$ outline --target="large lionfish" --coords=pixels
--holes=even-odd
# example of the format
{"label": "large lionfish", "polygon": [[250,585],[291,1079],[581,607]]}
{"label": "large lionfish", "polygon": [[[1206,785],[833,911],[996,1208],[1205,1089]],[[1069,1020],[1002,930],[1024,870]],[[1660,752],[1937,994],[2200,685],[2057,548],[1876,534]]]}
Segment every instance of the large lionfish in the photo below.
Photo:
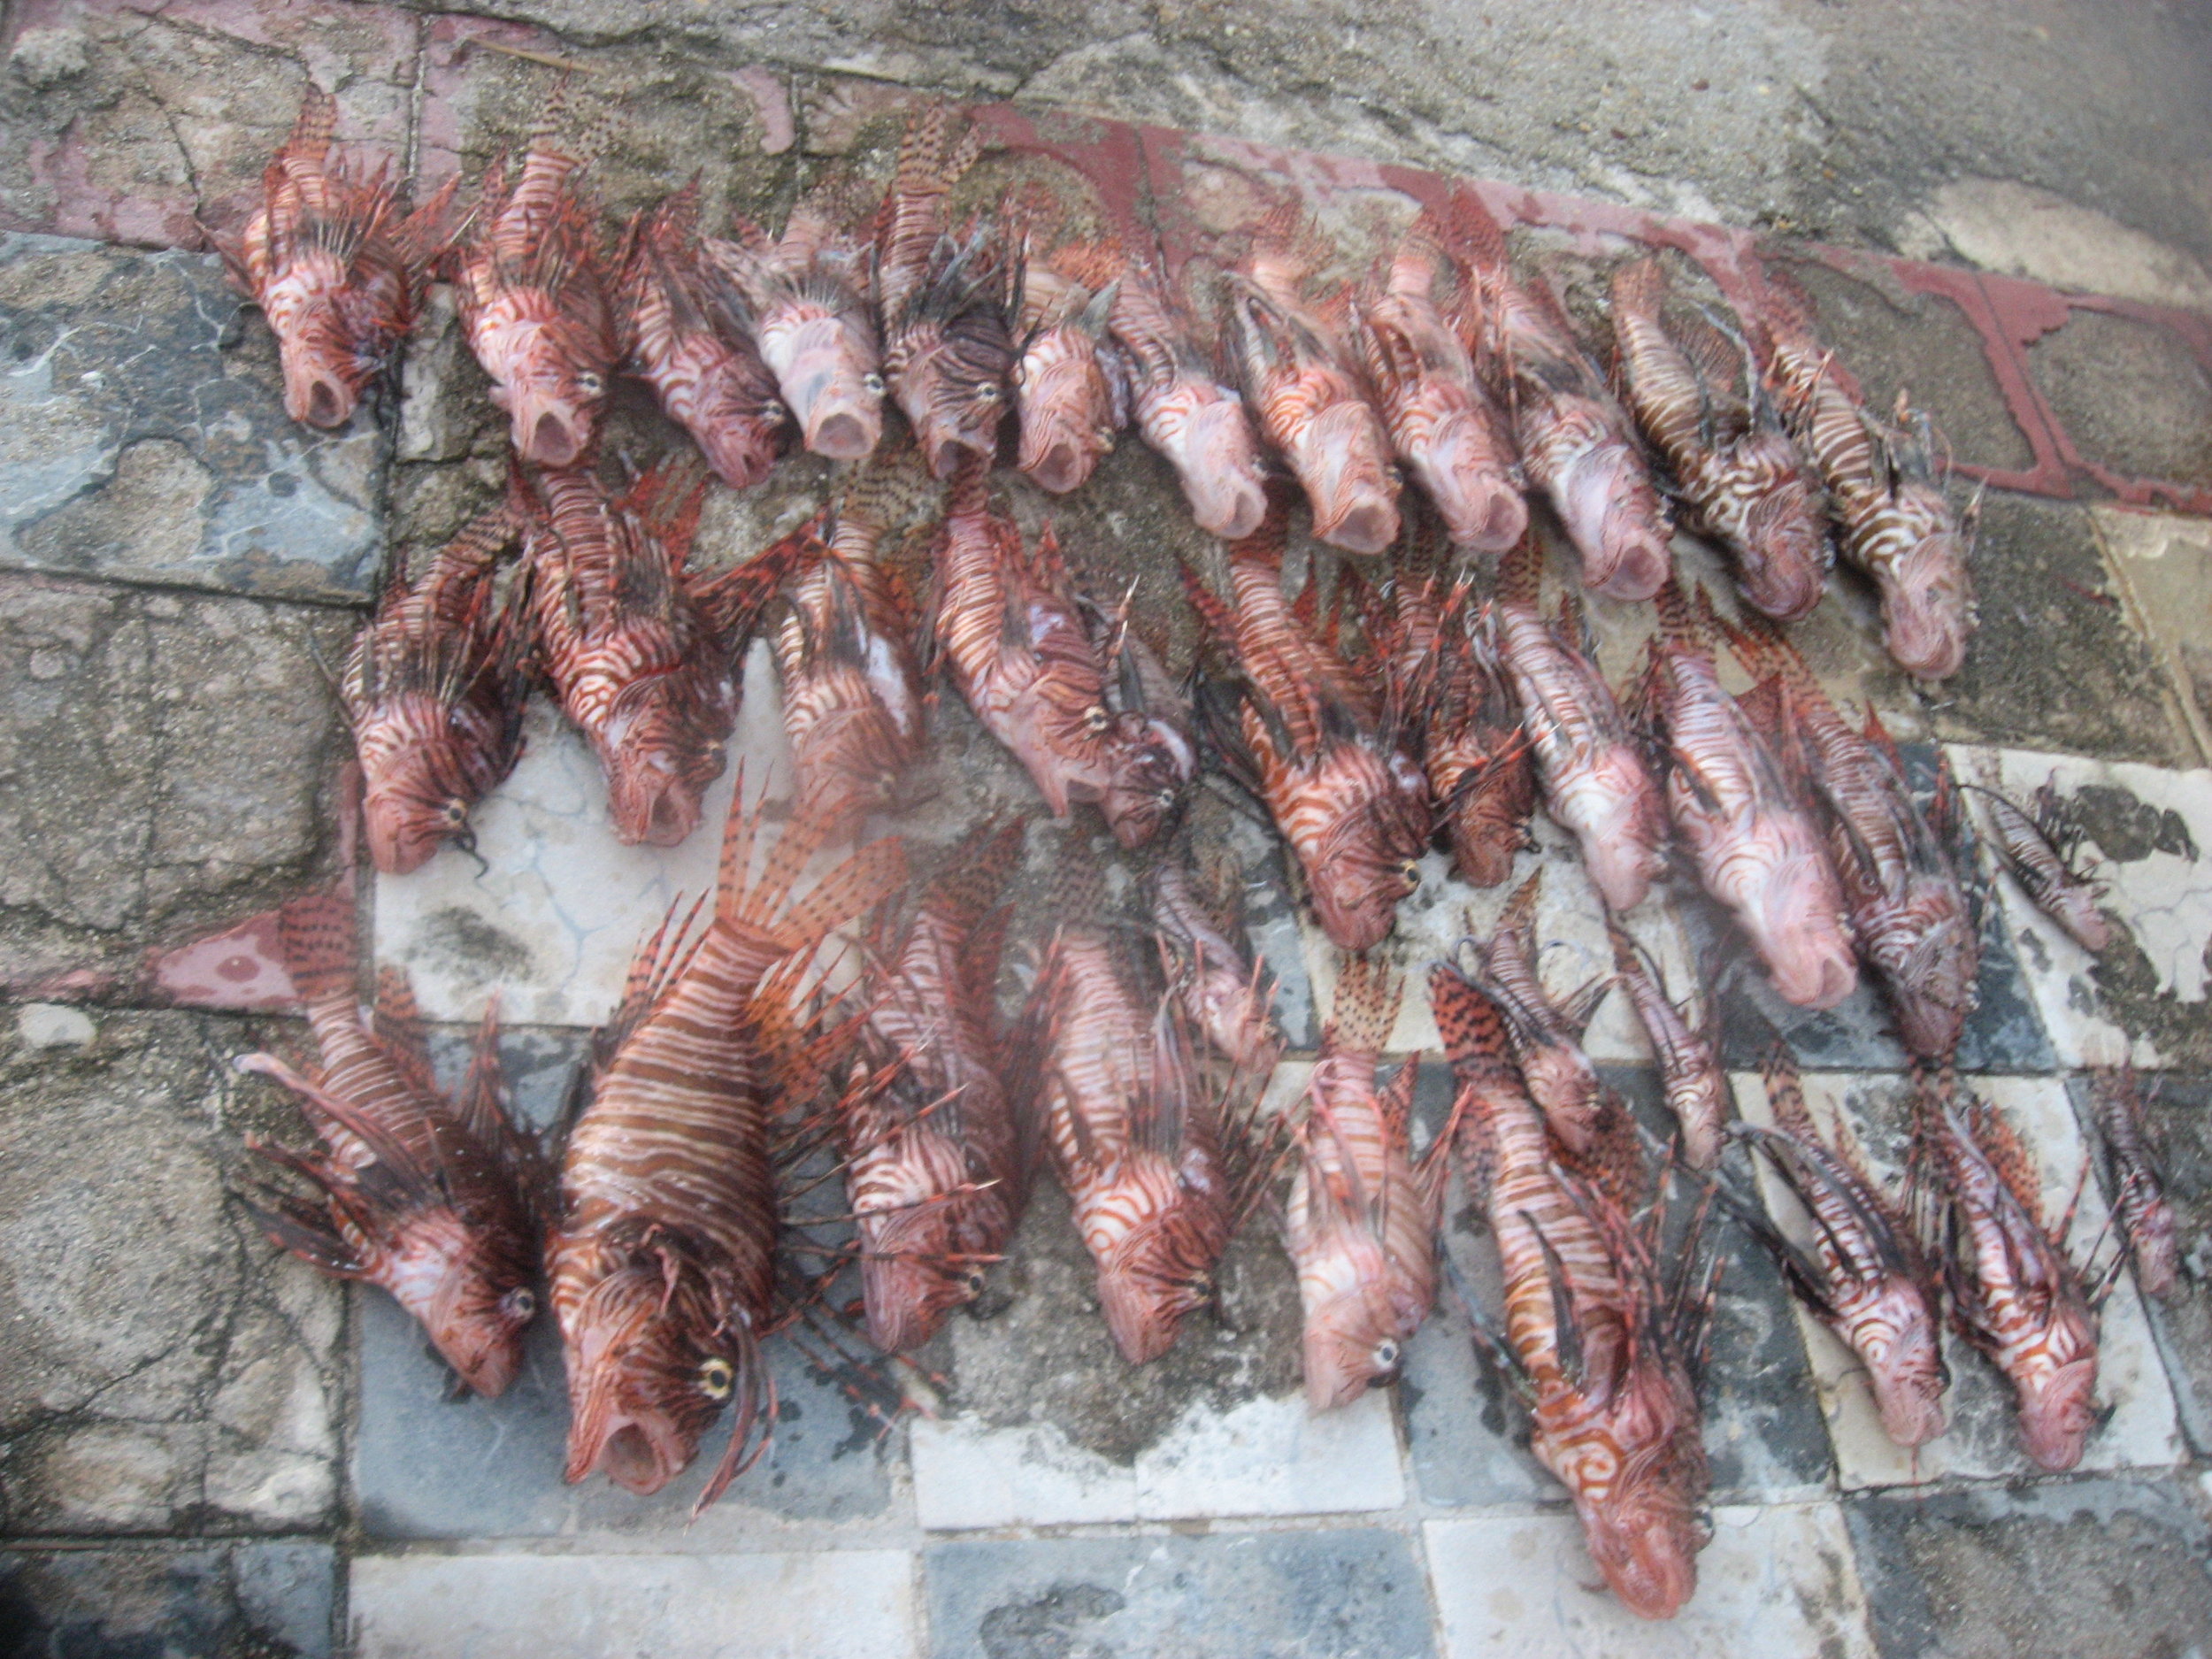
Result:
{"label": "large lionfish", "polygon": [[1678,1126],[1683,1159],[1694,1170],[1711,1170],[1718,1164],[1731,1109],[1730,1089],[1717,1049],[1717,1005],[1709,991],[1703,1028],[1691,1026],[1684,1010],[1669,999],[1656,964],[1640,945],[1609,914],[1606,923],[1618,983],[1627,990],[1659,1066],[1664,1099]]}
{"label": "large lionfish", "polygon": [[1814,1237],[1809,1251],[1788,1240],[1751,1205],[1731,1203],[1753,1235],[1767,1248],[1793,1291],[1863,1363],[1884,1430],[1899,1447],[1916,1448],[1940,1434],[1946,1426],[1942,1396],[1950,1379],[1940,1345],[1941,1304],[1934,1273],[1902,1209],[1875,1183],[1844,1140],[1832,1147],[1822,1137],[1805,1102],[1794,1067],[1778,1052],[1764,1068],[1773,1128],[1737,1124],[1733,1131],[1761,1154],[1809,1216]]}
{"label": "large lionfish", "polygon": [[949,480],[965,457],[987,465],[995,459],[1018,348],[1010,331],[1013,293],[1019,272],[990,224],[976,225],[956,240],[948,227],[948,196],[980,152],[980,135],[945,105],[931,105],[914,117],[902,142],[895,180],[880,211],[877,247],[877,280],[889,385],[934,478]]}
{"label": "large lionfish", "polygon": [[883,928],[859,989],[864,1003],[863,1038],[872,1063],[889,1070],[882,1087],[853,1091],[840,1115],[847,1187],[859,1234],[863,1292],[870,1339],[887,1353],[902,1352],[928,1341],[949,1310],[981,1293],[985,1270],[1010,1240],[1026,1198],[1033,1143],[1002,1084],[1002,1043],[997,1029],[995,987],[1007,912],[997,907],[1007,879],[1020,856],[1025,826],[1018,822],[973,831],[922,890],[902,931]]}
{"label": "large lionfish", "polygon": [[1694,1245],[1671,1286],[1654,1262],[1663,1205],[1652,1204],[1649,1222],[1633,1219],[1636,1200],[1567,1173],[1554,1158],[1542,1121],[1505,1056],[1504,1018],[1482,991],[1447,965],[1431,969],[1432,1006],[1459,1086],[1460,1142],[1505,1271],[1505,1331],[1481,1340],[1531,1410],[1532,1452],[1570,1490],[1590,1554],[1615,1595],[1640,1617],[1671,1617],[1694,1594],[1708,1478],[1694,1379],[1701,1364],[1713,1286],[1695,1283]]}
{"label": "large lionfish", "polygon": [[2172,1291],[2181,1262],[2176,1218],[2161,1175],[2144,1135],[2145,1104],[2131,1066],[2093,1068],[2088,1078],[2093,1117],[2107,1156],[2111,1209],[2119,1224],[2142,1291],[2162,1297]]}
{"label": "large lionfish", "polygon": [[1370,1387],[1395,1380],[1408,1343],[1432,1307],[1436,1279],[1436,1235],[1448,1168],[1449,1128],[1416,1161],[1411,1148],[1411,1108],[1418,1060],[1405,1060],[1387,1085],[1378,1085],[1377,1068],[1396,1017],[1401,987],[1394,975],[1368,957],[1348,959],[1337,986],[1334,1012],[1309,1087],[1285,1221],[1286,1244],[1297,1271],[1302,1307],[1304,1382],[1308,1402],[1316,1410],[1348,1405]]}
{"label": "large lionfish", "polygon": [[1547,809],[1554,819],[1577,837],[1586,868],[1609,909],[1619,914],[1642,902],[1653,880],[1663,872],[1667,820],[1662,795],[1612,692],[1585,649],[1569,636],[1580,632],[1571,597],[1557,625],[1548,622],[1540,606],[1541,550],[1530,540],[1503,559],[1489,616],[1488,649],[1515,692]]}
{"label": "large lionfish", "polygon": [[1932,811],[1923,811],[1906,780],[1901,757],[1875,711],[1869,710],[1863,733],[1854,730],[1841,717],[1794,646],[1772,626],[1731,626],[1706,610],[1706,618],[1726,633],[1737,655],[1763,684],[1740,702],[1815,805],[1843,895],[1856,949],[1884,989],[1909,1049],[1938,1064],[1950,1058],[1976,1002],[1980,949],[1978,931],[1958,873],[1971,864],[1956,840],[1963,822],[1945,767]]}
{"label": "large lionfish", "polygon": [[411,584],[397,570],[373,618],[358,634],[338,686],[365,780],[364,811],[371,856],[380,872],[402,875],[421,865],[449,838],[466,847],[470,811],[511,769],[520,748],[528,634],[521,615],[494,599],[499,559],[520,535],[513,512],[503,509],[480,517],[433,557],[422,577]]}
{"label": "large lionfish", "polygon": [[1240,540],[1256,532],[1267,510],[1263,466],[1250,413],[1239,391],[1223,382],[1215,365],[1194,342],[1188,324],[1170,300],[1161,273],[1153,265],[1126,265],[1117,285],[1108,326],[1128,360],[1133,382],[1133,411],[1140,434],[1173,466],[1198,526],[1225,540]]}
{"label": "large lionfish", "polygon": [[1670,570],[1670,526],[1645,460],[1624,414],[1548,290],[1524,287],[1512,278],[1505,237],[1469,188],[1457,185],[1448,203],[1444,223],[1473,271],[1481,302],[1459,316],[1476,361],[1494,365],[1505,383],[1519,452],[1529,480],[1544,490],[1578,553],[1584,585],[1609,597],[1639,602],[1651,597]]}
{"label": "large lionfish", "polygon": [[1945,679],[1960,669],[1976,623],[1967,563],[1973,533],[1953,511],[1937,479],[1931,426],[1925,416],[1916,416],[1900,396],[1894,429],[1880,426],[1841,385],[1813,329],[1810,300],[1771,270],[1764,319],[1769,385],[1801,448],[1813,461],[1828,491],[1844,557],[1874,581],[1879,596],[1886,646],[1895,661],[1910,673],[1929,680]]}
{"label": "large lionfish", "polygon": [[1754,609],[1781,621],[1799,620],[1818,604],[1829,557],[1816,489],[1744,351],[1709,322],[1669,317],[1667,283],[1656,257],[1645,257],[1617,272],[1610,288],[1613,327],[1630,401],[1640,422],[1667,457],[1701,531],[1714,539],[1730,557],[1740,592]]}
{"label": "large lionfish", "polygon": [[1194,891],[1188,873],[1180,863],[1166,858],[1155,865],[1148,877],[1153,926],[1169,960],[1171,984],[1194,1031],[1242,1078],[1264,1078],[1271,1075],[1285,1044],[1273,1014],[1273,989],[1260,964],[1248,958]]}
{"label": "large lionfish", "polygon": [[1046,254],[1025,253],[1017,327],[1021,352],[1012,374],[1019,426],[1018,468],[1048,491],[1064,495],[1087,480],[1129,419],[1130,388],[1121,357],[1105,339],[1124,260],[1118,249],[1105,242],[1073,242]]}
{"label": "large lionfish", "polygon": [[2055,786],[2047,782],[2035,792],[2032,813],[2024,810],[1999,792],[1974,786],[1985,800],[1994,845],[2002,863],[2030,900],[2083,949],[2097,955],[2113,943],[2112,924],[2098,906],[2105,890],[2100,882],[2077,872],[2073,864],[2082,834],[2066,825]]}
{"label": "large lionfish", "polygon": [[485,174],[470,236],[448,258],[465,336],[491,382],[492,401],[510,413],[512,448],[521,459],[545,467],[578,466],[591,457],[618,348],[605,289],[594,209],[574,188],[572,179],[582,164],[540,136],[534,141],[511,180],[504,157],[494,161]]}
{"label": "large lionfish", "polygon": [[324,894],[291,901],[280,914],[280,954],[305,1007],[320,1059],[304,1076],[267,1053],[239,1056],[238,1069],[271,1077],[294,1092],[325,1149],[309,1154],[256,1142],[254,1150],[315,1185],[316,1202],[272,1192],[252,1211],[273,1242],[326,1273],[382,1286],[422,1325],[441,1356],[469,1386],[487,1397],[500,1394],[520,1370],[523,1332],[535,1313],[541,1216],[548,1175],[535,1141],[509,1116],[499,1066],[496,1016],[488,1006],[471,1067],[457,1102],[442,1093],[432,1071],[425,1031],[403,972],[380,970],[374,1013],[365,1022],[357,997],[353,901],[349,894]]}
{"label": "large lionfish", "polygon": [[700,181],[692,182],[633,219],[616,258],[611,296],[623,366],[652,387],[664,412],[692,436],[718,477],[733,488],[749,488],[765,478],[778,458],[787,417],[774,380],[748,333],[748,319],[727,302],[703,266],[698,227]]}
{"label": "large lionfish", "polygon": [[261,308],[278,342],[288,416],[326,429],[349,421],[365,389],[382,374],[412,326],[426,288],[426,270],[440,250],[434,244],[455,187],[449,182],[417,212],[402,217],[386,158],[372,172],[357,172],[347,157],[332,155],[338,106],[333,95],[310,88],[294,127],[263,173],[263,203],[234,241],[210,234],[234,280]]}
{"label": "large lionfish", "polygon": [[1231,602],[1225,605],[1187,570],[1186,587],[1210,628],[1233,652],[1242,677],[1236,705],[1210,710],[1210,729],[1239,782],[1264,804],[1299,861],[1321,926],[1340,949],[1362,951],[1379,942],[1394,926],[1396,904],[1418,884],[1417,860],[1432,833],[1426,779],[1405,747],[1403,717],[1386,693],[1301,620],[1281,588],[1286,515],[1278,501],[1258,531],[1230,549]]}
{"label": "large lionfish", "polygon": [[1324,541],[1357,555],[1380,554],[1398,537],[1400,518],[1389,439],[1362,391],[1348,336],[1350,295],[1344,289],[1317,305],[1306,293],[1321,257],[1316,233],[1299,202],[1285,200],[1256,231],[1244,273],[1232,282],[1228,326],[1243,384],[1265,437],[1282,455],[1310,503],[1314,534]]}
{"label": "large lionfish", "polygon": [[1662,634],[1654,641],[1647,692],[1667,752],[1666,794],[1672,821],[1707,892],[1731,912],[1769,969],[1777,993],[1796,1007],[1832,1009],[1856,988],[1857,973],[1839,882],[1824,842],[1762,738],[1719,680],[1709,641],[1702,638],[1679,588],[1670,578],[1658,596]]}
{"label": "large lionfish", "polygon": [[728,1448],[697,1502],[703,1509],[741,1470],[769,1387],[758,1346],[772,1311],[779,1210],[772,1173],[771,1124],[780,1094],[776,1055],[795,1047],[797,979],[826,937],[899,886],[905,861],[895,840],[871,843],[797,898],[795,882],[825,839],[821,825],[801,817],[770,849],[757,879],[750,869],[762,813],[745,806],[741,779],[726,836],[713,916],[703,931],[687,938],[689,916],[677,910],[640,944],[621,1008],[596,1040],[587,1104],[568,1136],[547,1252],[552,1301],[561,1332],[572,1412],[565,1478],[576,1483],[597,1469],[634,1493],[656,1493],[688,1465],[707,1427],[733,1401],[738,1415]]}
{"label": "large lionfish", "polygon": [[962,694],[982,724],[1021,760],[1055,817],[1066,817],[1071,802],[1096,802],[1121,846],[1145,845],[1174,813],[1196,769],[1196,752],[1180,698],[1148,647],[1123,618],[1108,618],[1078,593],[1049,526],[1033,549],[1025,549],[1018,526],[989,510],[983,465],[971,461],[956,476],[936,557],[933,642]]}

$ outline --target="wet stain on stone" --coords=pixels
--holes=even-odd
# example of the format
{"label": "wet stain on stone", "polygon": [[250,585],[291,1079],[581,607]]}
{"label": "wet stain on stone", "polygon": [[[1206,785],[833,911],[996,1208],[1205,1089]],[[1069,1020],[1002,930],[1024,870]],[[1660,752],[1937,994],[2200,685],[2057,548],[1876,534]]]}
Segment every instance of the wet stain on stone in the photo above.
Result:
{"label": "wet stain on stone", "polygon": [[2146,803],[2124,787],[2087,784],[2063,799],[2062,806],[2067,822],[2081,830],[2105,856],[2117,863],[2133,863],[2161,851],[2195,863],[2200,856],[2185,818],[2173,809],[2161,810]]}
{"label": "wet stain on stone", "polygon": [[1090,1584],[1059,1584],[1033,1601],[1003,1604],[990,1610],[980,1622],[979,1635],[987,1659],[1068,1659],[1075,1653],[1075,1627],[1110,1616],[1125,1607],[1125,1598],[1114,1591]]}
{"label": "wet stain on stone", "polygon": [[500,980],[526,981],[533,972],[533,959],[526,946],[472,912],[456,906],[435,912],[422,926],[420,950],[432,959],[480,972],[488,982]]}

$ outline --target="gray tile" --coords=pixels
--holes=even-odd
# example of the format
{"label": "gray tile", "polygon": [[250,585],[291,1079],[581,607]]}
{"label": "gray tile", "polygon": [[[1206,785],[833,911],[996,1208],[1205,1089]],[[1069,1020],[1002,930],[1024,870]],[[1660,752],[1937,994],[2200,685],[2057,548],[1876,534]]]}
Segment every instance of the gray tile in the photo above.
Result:
{"label": "gray tile", "polygon": [[239,1654],[283,1654],[293,1659],[327,1659],[331,1653],[336,1564],[333,1548],[315,1541],[111,1549],[22,1550],[0,1555],[0,1642],[11,1655],[160,1655],[162,1659],[229,1659]]}
{"label": "gray tile", "polygon": [[933,1654],[936,1659],[1134,1659],[1141,1655],[1238,1655],[1240,1659],[1407,1659],[1432,1653],[1430,1609],[1419,1552],[1405,1535],[1378,1530],[1075,1539],[940,1544],[923,1555]]}

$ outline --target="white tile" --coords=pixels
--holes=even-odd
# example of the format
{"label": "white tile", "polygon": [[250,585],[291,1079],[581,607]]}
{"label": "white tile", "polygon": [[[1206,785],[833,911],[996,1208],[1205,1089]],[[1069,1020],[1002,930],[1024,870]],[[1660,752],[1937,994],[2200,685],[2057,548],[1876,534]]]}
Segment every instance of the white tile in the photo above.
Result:
{"label": "white tile", "polygon": [[[1795,1309],[1835,1450],[1839,1483],[1847,1489],[1916,1484],[1947,1477],[2011,1478],[2043,1473],[2021,1449],[2012,1388],[1993,1367],[1947,1330],[1944,1346],[1954,1379],[1944,1401],[1950,1423],[1945,1433],[1913,1453],[1896,1447],[1881,1427],[1862,1365],[1845,1346],[1800,1306]],[[2084,1471],[2171,1466],[2184,1455],[2171,1395],[2131,1278],[2124,1278],[2101,1312],[2098,1400],[2114,1410],[2088,1442],[2079,1467]],[[1868,1167],[1893,1193],[1901,1189],[1907,1082],[1893,1076],[1817,1072],[1803,1078],[1805,1098],[1823,1132],[1832,1136],[1839,1116],[1847,1122]],[[1968,1083],[2002,1110],[2037,1157],[2047,1216],[2062,1214],[2081,1170],[2084,1142],[2060,1079],[1976,1077]],[[1801,1243],[1810,1241],[1809,1220],[1763,1162],[1758,1170],[1763,1198],[1784,1232]],[[2082,1197],[2072,1235],[2078,1257],[2103,1230],[2107,1211],[2093,1180]],[[1755,1075],[1734,1078],[1740,1110],[1751,1123],[1771,1122],[1763,1084]],[[2100,1268],[2111,1247],[2108,1240],[2099,1253]]]}
{"label": "white tile", "polygon": [[1871,1659],[1877,1651],[1869,1632],[1865,1602],[1840,1509],[1833,1503],[1718,1509],[1713,1513],[1714,1540],[1698,1556],[1698,1589],[1673,1620],[1652,1623],[1630,1613],[1604,1589],[1583,1547],[1579,1525],[1570,1513],[1430,1521],[1424,1531],[1448,1659],[1756,1659],[1818,1654],[1824,1659]]}
{"label": "white tile", "polygon": [[774,1555],[540,1555],[356,1556],[350,1571],[350,1618],[357,1659],[605,1659],[682,1655],[687,1659],[893,1659],[918,1652],[911,1554],[902,1550],[828,1551]]}

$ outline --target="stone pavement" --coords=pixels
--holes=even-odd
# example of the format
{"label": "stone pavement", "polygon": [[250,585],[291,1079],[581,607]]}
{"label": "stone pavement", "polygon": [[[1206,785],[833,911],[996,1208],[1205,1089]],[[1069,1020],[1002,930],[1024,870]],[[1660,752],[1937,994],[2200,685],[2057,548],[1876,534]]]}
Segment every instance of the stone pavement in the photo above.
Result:
{"label": "stone pavement", "polygon": [[[0,1655],[980,1655],[980,1659],[1424,1655],[2212,1655],[2212,33],[2201,7],[2103,0],[1489,5],[687,6],[651,0],[510,0],[492,17],[285,0],[19,0],[0,79]],[[303,1048],[250,918],[345,867],[342,726],[326,679],[384,564],[449,534],[500,487],[500,430],[443,309],[414,343],[402,404],[319,435],[283,419],[270,336],[195,247],[194,215],[232,211],[311,81],[338,91],[344,134],[388,144],[431,184],[523,134],[565,64],[613,134],[594,176],[617,212],[703,169],[710,211],[768,217],[826,165],[880,175],[913,86],[997,100],[979,196],[1033,180],[1183,258],[1234,244],[1256,174],[1296,180],[1356,256],[1455,168],[1571,283],[1633,235],[1697,254],[1722,281],[1752,245],[1787,257],[1871,398],[1910,386],[1985,493],[1975,569],[1983,626],[1964,674],[1928,693],[1882,661],[1869,595],[1842,577],[1797,636],[1832,690],[1881,709],[1924,783],[1939,744],[1962,778],[2020,795],[2049,780],[2083,825],[2124,935],[2092,961],[1990,868],[1982,998],[1961,1063],[2025,1132],[2061,1203],[2081,1167],[2085,1066],[2128,1056],[2159,1083],[2150,1130],[2180,1211],[2189,1275],[2163,1302],[2122,1284],[2104,1316],[2103,1422],[2076,1475],[2037,1477],[2018,1454],[2002,1382],[1955,1343],[1951,1432],[1909,1460],[1879,1437],[1857,1371],[1734,1235],[1706,1402],[1715,1505],[1697,1598],[1670,1626],[1635,1624],[1593,1581],[1560,1491],[1529,1458],[1518,1409],[1448,1305],[1415,1340],[1399,1387],[1319,1419],[1298,1398],[1295,1287],[1264,1221],[1233,1247],[1219,1301],[1160,1363],[1132,1372],[1110,1354],[1063,1200],[1046,1184],[988,1293],[907,1368],[868,1363],[833,1332],[778,1339],[776,1448],[695,1525],[685,1522],[702,1471],[649,1502],[558,1480],[565,1404],[550,1330],[501,1401],[449,1400],[443,1374],[387,1298],[344,1293],[269,1249],[233,1198],[246,1133],[297,1134],[289,1104],[227,1065],[250,1048]],[[411,972],[450,1067],[495,987],[521,1100],[549,1118],[643,923],[711,878],[713,848],[617,849],[582,746],[539,708],[521,767],[479,816],[480,865],[452,851],[370,895],[377,955]],[[1813,1018],[1727,975],[1721,1022],[1742,1114],[1766,1110],[1755,1068],[1778,1039],[1798,1056],[1816,1111],[1847,1117],[1876,1164],[1893,1167],[1902,1057],[1870,996]],[[1125,442],[1079,496],[1049,507],[1078,565],[1128,581],[1179,666],[1194,645],[1173,565],[1213,557],[1153,457]],[[1335,976],[1333,956],[1302,927],[1269,837],[1208,793],[1200,843],[1238,872],[1296,1045],[1276,1088],[1297,1087]],[[949,703],[911,834],[926,853],[982,811],[1034,801],[1004,757]],[[710,503],[701,557],[737,558],[818,502],[826,474],[794,461],[753,496]],[[1546,972],[1569,984],[1607,959],[1580,872],[1544,827]],[[1430,858],[1391,949],[1416,968],[1497,913]],[[1679,989],[1716,924],[1701,902],[1667,895],[1632,919]],[[1649,1058],[1617,998],[1590,1037],[1612,1079],[1655,1110]],[[739,744],[756,779],[780,756],[772,672],[756,654]],[[1607,667],[1624,672],[1651,626],[1647,608],[1594,605]],[[1425,1010],[1409,1003],[1394,1046],[1430,1056],[1420,1099],[1431,1131],[1448,1101]],[[618,410],[611,449],[649,458],[667,434],[641,403]],[[1483,1248],[1461,1194],[1448,1242],[1477,1279]],[[2093,1181],[2076,1233],[2085,1248],[2103,1220]],[[1070,833],[1035,831],[1033,875]]]}

